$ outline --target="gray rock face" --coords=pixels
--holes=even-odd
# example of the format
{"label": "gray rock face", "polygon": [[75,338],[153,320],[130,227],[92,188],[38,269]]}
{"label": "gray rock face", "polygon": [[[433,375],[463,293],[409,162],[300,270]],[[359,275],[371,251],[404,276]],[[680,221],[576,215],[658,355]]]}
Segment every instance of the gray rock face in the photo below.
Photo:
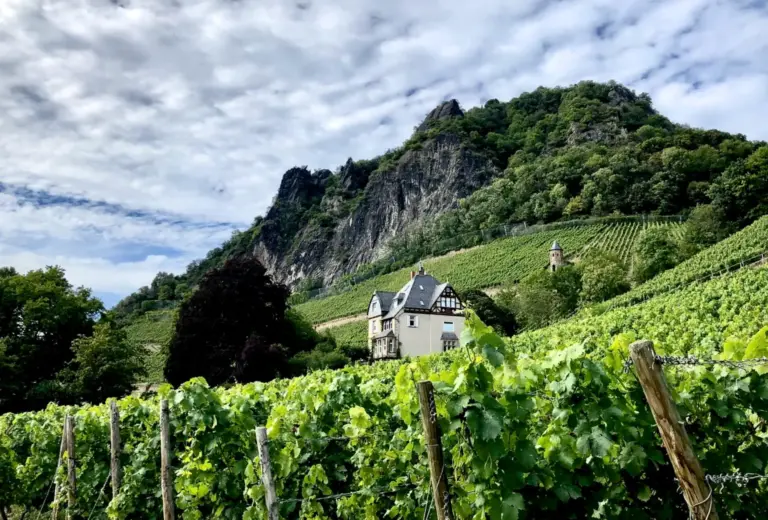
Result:
{"label": "gray rock face", "polygon": [[429,122],[456,117],[463,117],[464,113],[460,107],[459,102],[453,99],[443,103],[431,111],[424,120],[417,128],[417,132],[426,131],[429,127]]}
{"label": "gray rock face", "polygon": [[[291,229],[283,225],[264,226],[253,253],[278,280],[291,285],[304,277],[321,278],[327,284],[342,275],[354,271],[360,264],[372,261],[385,254],[387,241],[407,228],[457,206],[458,200],[487,184],[499,173],[488,159],[463,147],[458,137],[446,133],[424,142],[421,149],[406,152],[393,169],[372,174],[359,194],[357,206],[348,214],[329,227],[299,223]],[[305,174],[292,174],[284,178],[275,205],[279,213],[268,214],[267,220],[280,216],[288,218],[295,213],[279,215],[281,208],[300,209],[302,202],[308,200],[304,194],[312,191],[305,186],[320,186],[316,181],[310,182]],[[342,169],[339,179],[341,188],[352,189],[359,179],[349,173],[352,165],[349,161]],[[285,233],[291,233],[289,245],[285,240]]]}

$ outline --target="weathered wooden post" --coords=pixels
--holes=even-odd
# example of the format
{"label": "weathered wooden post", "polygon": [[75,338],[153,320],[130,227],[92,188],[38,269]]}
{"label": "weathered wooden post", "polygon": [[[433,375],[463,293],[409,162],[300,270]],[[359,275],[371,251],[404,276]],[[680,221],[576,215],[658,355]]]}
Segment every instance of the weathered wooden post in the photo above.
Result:
{"label": "weathered wooden post", "polygon": [[453,520],[453,516],[448,488],[447,477],[444,465],[440,430],[438,422],[433,386],[430,381],[417,382],[417,388],[428,456],[431,478],[431,486],[438,520]]}
{"label": "weathered wooden post", "polygon": [[68,498],[67,519],[72,520],[75,514],[76,500],[76,461],[75,438],[75,430],[74,417],[68,414],[65,420],[66,436],[67,466],[68,492]]}
{"label": "weathered wooden post", "polygon": [[170,462],[172,457],[170,437],[169,412],[168,401],[164,399],[160,401],[160,419],[161,441],[161,489],[163,505],[163,520],[175,520],[175,507],[173,493],[173,480],[171,474]]}
{"label": "weathered wooden post", "polygon": [[67,419],[66,416],[62,427],[62,431],[58,461],[54,475],[55,484],[54,491],[54,500],[52,510],[52,519],[58,520],[60,507],[59,503],[60,485],[56,479],[62,463],[64,451],[66,450],[66,425]]}
{"label": "weathered wooden post", "polygon": [[268,515],[268,520],[279,520],[279,512],[277,498],[271,468],[269,455],[267,431],[265,427],[256,427],[256,433],[260,463],[262,471],[262,480],[265,491],[265,499]]}
{"label": "weathered wooden post", "polygon": [[701,465],[694,452],[683,423],[670,394],[661,365],[655,362],[656,355],[651,341],[646,340],[634,342],[630,346],[630,355],[636,370],[636,374],[652,412],[661,437],[687,503],[693,520],[718,520],[712,490],[707,482]]}
{"label": "weathered wooden post", "polygon": [[117,498],[121,483],[121,468],[120,459],[121,449],[119,423],[119,411],[117,406],[117,402],[113,400],[110,405],[110,437],[111,459],[111,474],[112,496],[113,499]]}

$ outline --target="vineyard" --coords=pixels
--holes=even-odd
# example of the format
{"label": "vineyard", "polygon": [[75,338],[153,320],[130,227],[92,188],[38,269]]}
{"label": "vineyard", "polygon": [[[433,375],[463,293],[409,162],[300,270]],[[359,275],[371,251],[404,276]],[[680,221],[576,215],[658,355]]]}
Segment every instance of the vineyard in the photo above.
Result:
{"label": "vineyard", "polygon": [[[628,344],[636,338],[652,339],[661,354],[737,360],[768,355],[768,269],[745,269],[634,305],[615,309],[600,316],[581,318],[502,340],[470,315],[461,348],[442,355],[317,372],[295,379],[209,390],[202,380],[192,380],[176,390],[164,386],[159,393],[170,402],[175,502],[182,519],[266,519],[254,427],[268,426],[272,466],[282,519],[423,519],[431,499],[428,467],[414,383],[427,378],[433,381],[454,515],[460,519],[581,519],[586,518],[661,519],[684,518],[686,509],[657,436],[655,424],[635,377],[623,370]],[[48,511],[64,413],[74,413],[77,426],[77,506],[83,518],[160,519],[158,399],[125,398],[119,401],[123,446],[123,480],[118,497],[111,501],[101,493],[109,473],[109,418],[107,405],[71,409],[50,405],[45,411],[0,417],[0,479],[0,503],[17,505],[16,510]],[[669,370],[668,377],[698,457],[708,474],[763,473],[768,456],[768,376],[761,370],[706,366]],[[761,518],[768,512],[768,489],[762,480],[750,485],[724,484],[715,488],[720,518]]]}
{"label": "vineyard", "polygon": [[172,337],[175,324],[175,313],[171,310],[160,310],[148,312],[128,325],[125,329],[130,342],[139,345],[148,350],[147,376],[144,380],[151,383],[164,381],[163,370],[165,362],[165,350]]}
{"label": "vineyard", "polygon": [[768,258],[768,217],[763,217],[746,228],[692,257],[674,268],[664,272],[634,289],[608,302],[608,306],[617,306],[635,303],[656,295],[671,291],[697,280],[717,275],[728,270],[738,269],[746,265],[761,261],[764,256]]}
{"label": "vineyard", "polygon": [[[489,244],[424,261],[425,268],[439,280],[450,282],[457,291],[482,288],[498,285],[521,279],[532,272],[547,265],[549,248],[554,240],[559,241],[568,256],[576,255],[585,248],[598,247],[608,249],[628,259],[634,241],[644,226],[672,226],[675,230],[682,227],[677,223],[658,223],[627,222],[612,224],[577,225],[494,241]],[[408,280],[410,267],[389,274],[373,278],[344,293],[310,301],[295,307],[312,323],[321,323],[332,319],[364,312],[374,290],[397,291]]]}

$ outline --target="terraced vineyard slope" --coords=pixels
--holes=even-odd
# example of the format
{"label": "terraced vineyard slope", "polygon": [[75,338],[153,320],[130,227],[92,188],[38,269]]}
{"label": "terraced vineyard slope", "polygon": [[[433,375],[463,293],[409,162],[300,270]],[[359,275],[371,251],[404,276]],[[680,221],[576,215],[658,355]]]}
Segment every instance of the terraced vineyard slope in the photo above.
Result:
{"label": "terraced vineyard slope", "polygon": [[[527,235],[518,236],[502,239],[467,250],[424,261],[425,268],[439,280],[449,282],[459,291],[471,289],[481,289],[521,279],[536,270],[546,267],[549,248],[554,240],[558,240],[570,258],[586,248],[599,247],[616,253],[624,258],[628,258],[635,240],[644,227],[666,225],[677,229],[681,227],[679,223],[665,223],[655,222],[645,223],[641,221],[610,224],[574,225]],[[337,318],[361,313],[365,311],[373,290],[397,291],[408,279],[410,267],[371,279],[344,293],[310,301],[296,306],[298,310],[313,323],[321,323]]]}
{"label": "terraced vineyard slope", "polygon": [[164,381],[163,370],[165,362],[166,349],[172,337],[175,325],[175,310],[160,310],[149,312],[132,322],[125,328],[129,341],[146,349],[148,353],[147,376],[141,382],[155,383]]}
{"label": "terraced vineyard slope", "polygon": [[609,306],[620,306],[638,302],[653,296],[674,290],[702,278],[714,276],[727,270],[738,269],[751,263],[759,262],[764,257],[768,257],[768,215],[758,220],[749,226],[718,243],[704,250],[673,268],[662,273],[632,290],[605,303]]}

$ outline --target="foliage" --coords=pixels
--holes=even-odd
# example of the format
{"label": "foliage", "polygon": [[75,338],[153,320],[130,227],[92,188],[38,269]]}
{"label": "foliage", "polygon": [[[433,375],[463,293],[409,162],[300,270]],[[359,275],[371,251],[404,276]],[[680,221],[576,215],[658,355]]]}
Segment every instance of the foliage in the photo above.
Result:
{"label": "foliage", "polygon": [[483,322],[494,329],[498,334],[510,336],[514,334],[518,328],[518,325],[513,314],[499,306],[492,298],[480,290],[470,290],[462,293],[461,296],[463,302],[471,308]]}
{"label": "foliage", "polygon": [[611,253],[598,250],[591,250],[582,260],[580,265],[582,274],[581,300],[586,303],[594,303],[604,301],[619,295],[629,290],[628,271],[626,266],[619,257]]}
{"label": "foliage", "polygon": [[700,279],[718,274],[724,271],[759,261],[768,248],[768,215],[740,231],[720,242],[704,250],[673,268],[636,287],[627,293],[614,299],[610,302],[610,306],[620,306],[635,303],[657,295],[672,291]]}
{"label": "foliage", "polygon": [[675,266],[681,259],[680,247],[667,229],[649,229],[644,232],[635,243],[632,266],[632,276],[635,282],[642,283],[652,278],[662,272]]}
{"label": "foliage", "polygon": [[145,373],[145,357],[147,353],[143,348],[129,342],[126,333],[109,318],[94,326],[92,336],[77,338],[72,345],[74,358],[70,366],[63,371],[61,378],[67,387],[66,391],[76,399],[91,402],[99,402],[111,397],[125,396],[132,390],[134,382]]}
{"label": "foliage", "polygon": [[723,212],[729,220],[742,223],[747,223],[759,217],[768,213],[768,146],[763,145],[743,160],[738,160],[732,164],[713,182],[709,193],[713,204]]}
{"label": "foliage", "polygon": [[98,314],[103,308],[100,301],[92,297],[89,290],[82,288],[73,288],[66,279],[63,270],[57,267],[50,267],[43,270],[35,270],[23,275],[7,269],[0,278],[0,412],[39,408],[53,400],[65,399],[66,396],[57,376],[73,358],[72,343],[78,337],[90,334]]}
{"label": "foliage", "polygon": [[553,272],[543,269],[530,275],[519,284],[504,290],[498,297],[500,305],[513,313],[516,318],[526,329],[542,327],[559,317],[563,317],[574,311],[577,307],[582,287],[580,268],[572,265],[566,265]]}
{"label": "foliage", "polygon": [[710,205],[698,205],[693,210],[685,223],[684,230],[680,244],[682,255],[687,258],[710,246],[711,246],[724,239],[733,231],[732,226],[725,221],[725,215],[720,209]]}
{"label": "foliage", "polygon": [[[422,519],[431,497],[426,453],[414,382],[432,379],[456,518],[563,518],[668,519],[685,517],[685,509],[640,387],[621,367],[633,338],[651,338],[660,354],[739,358],[762,354],[767,348],[764,326],[768,321],[768,269],[752,269],[675,292],[630,308],[619,308],[597,317],[581,318],[503,340],[471,315],[459,349],[439,355],[313,373],[295,379],[211,389],[199,378],[176,389],[161,388],[161,395],[170,401],[176,504],[181,518],[257,519],[266,517],[253,429],[257,425],[268,426],[273,473],[281,506],[281,519]],[[764,418],[768,412],[768,375],[757,371],[708,368],[665,370],[693,445],[707,473],[759,472],[768,456]],[[124,483],[119,496],[106,508],[110,518],[159,518],[158,402],[130,397],[118,402],[125,448]],[[57,458],[61,421],[67,408],[52,406],[41,412],[0,416],[0,431],[8,432],[0,456],[16,465],[10,504],[41,504]],[[104,520],[106,500],[97,505],[97,494],[108,472],[108,406],[72,408],[78,428],[78,477],[81,508]],[[727,485],[717,490],[719,514],[737,520],[761,517],[767,496],[765,487]],[[354,493],[335,500],[312,500],[336,493]]]}
{"label": "foliage", "polygon": [[168,381],[178,384],[193,377],[204,376],[214,385],[234,381],[268,380],[288,371],[287,361],[295,351],[311,349],[312,335],[311,327],[303,325],[297,314],[287,314],[286,300],[289,293],[284,286],[273,282],[262,265],[251,259],[233,259],[205,275],[198,289],[181,307],[174,335],[171,341],[165,375]]}

